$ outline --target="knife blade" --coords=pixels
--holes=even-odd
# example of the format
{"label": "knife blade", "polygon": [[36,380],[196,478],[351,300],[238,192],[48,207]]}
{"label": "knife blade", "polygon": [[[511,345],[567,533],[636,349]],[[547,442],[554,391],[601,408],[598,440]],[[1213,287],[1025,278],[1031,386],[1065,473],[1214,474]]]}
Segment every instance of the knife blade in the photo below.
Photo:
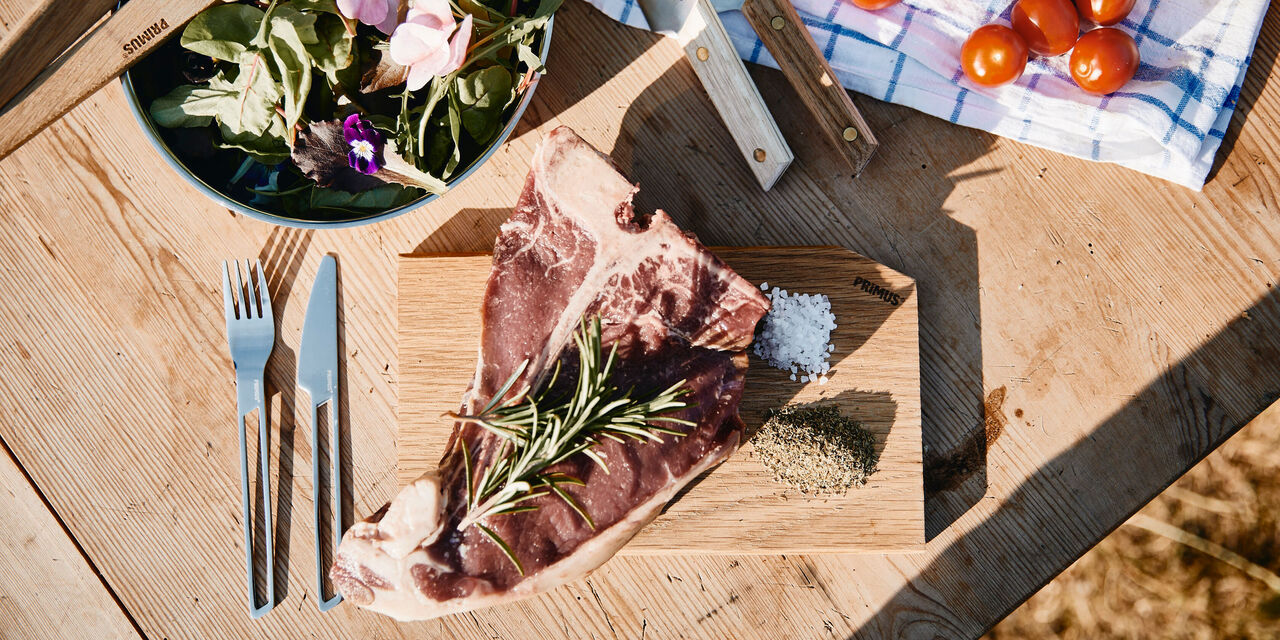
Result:
{"label": "knife blade", "polygon": [[718,16],[708,0],[639,0],[640,6],[652,30],[676,38],[750,169],[763,189],[769,190],[790,164],[794,157],[755,85],[733,47]]}
{"label": "knife blade", "polygon": [[337,284],[336,259],[328,254],[321,261],[307,307],[298,355],[297,384],[310,398],[312,432],[311,437],[316,570],[317,603],[320,611],[327,611],[343,599],[336,591],[328,600],[324,598],[324,568],[322,562],[323,537],[321,533],[321,462],[319,436],[318,410],[327,403],[331,429],[329,446],[330,458],[330,498],[333,514],[330,535],[335,559],[342,533],[341,484],[339,457],[339,430]]}
{"label": "knife blade", "polygon": [[878,141],[813,40],[790,0],[710,0],[715,11],[740,10],[777,62],[782,72],[819,124],[824,134],[840,152],[852,169],[855,177],[861,173],[878,147]]}

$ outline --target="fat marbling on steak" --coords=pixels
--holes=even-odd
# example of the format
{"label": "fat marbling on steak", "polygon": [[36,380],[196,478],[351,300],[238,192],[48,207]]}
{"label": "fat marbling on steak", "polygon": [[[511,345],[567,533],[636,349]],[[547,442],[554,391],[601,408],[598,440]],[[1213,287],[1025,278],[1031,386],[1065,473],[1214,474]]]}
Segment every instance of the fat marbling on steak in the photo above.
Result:
{"label": "fat marbling on steak", "polygon": [[674,415],[696,423],[681,436],[664,435],[661,442],[605,440],[594,448],[608,463],[608,474],[582,454],[556,468],[584,481],[586,485],[564,487],[594,520],[594,528],[554,495],[534,499],[538,510],[493,516],[484,521],[510,545],[524,567],[523,576],[497,545],[472,525],[460,532],[457,526],[467,510],[465,467],[459,440],[465,440],[477,467],[486,466],[498,453],[504,440],[472,423],[457,423],[440,466],[401,490],[391,503],[346,532],[330,576],[347,601],[399,619],[425,619],[524,598],[584,576],[607,560],[697,475],[725,459],[737,446],[744,427],[737,413],[747,361],[744,351],[769,304],[760,292],[659,211],[649,216],[637,215],[630,203],[636,190],[606,158],[566,127],[552,130],[537,151],[517,207],[499,232],[482,311],[482,337],[475,377],[462,401],[462,413],[478,412],[526,360],[530,363],[510,393],[539,385],[561,359],[571,372],[577,357],[572,336],[583,318],[601,317],[603,344],[619,346],[613,384],[641,395],[686,380],[688,406]]}

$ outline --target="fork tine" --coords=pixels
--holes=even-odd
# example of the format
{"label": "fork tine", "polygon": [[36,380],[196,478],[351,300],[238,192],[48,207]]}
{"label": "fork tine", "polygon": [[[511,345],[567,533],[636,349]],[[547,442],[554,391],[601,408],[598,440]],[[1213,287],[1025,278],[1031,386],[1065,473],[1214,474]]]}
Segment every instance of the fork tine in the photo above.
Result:
{"label": "fork tine", "polygon": [[257,267],[258,279],[259,306],[262,317],[268,320],[273,320],[271,301],[269,290],[260,260],[256,262]]}
{"label": "fork tine", "polygon": [[245,287],[246,305],[249,311],[248,317],[254,319],[262,317],[257,304],[258,300],[258,295],[255,290],[254,276],[254,272],[252,264],[248,259],[244,259],[245,277]]}
{"label": "fork tine", "polygon": [[229,272],[229,266],[226,260],[222,262],[222,276],[224,296],[224,305],[226,321],[229,324],[236,319],[234,299],[233,300]]}
{"label": "fork tine", "polygon": [[252,317],[251,313],[248,309],[246,296],[244,288],[244,283],[242,279],[239,261],[234,261],[235,267],[236,289],[236,300],[238,308],[238,319],[247,319]]}

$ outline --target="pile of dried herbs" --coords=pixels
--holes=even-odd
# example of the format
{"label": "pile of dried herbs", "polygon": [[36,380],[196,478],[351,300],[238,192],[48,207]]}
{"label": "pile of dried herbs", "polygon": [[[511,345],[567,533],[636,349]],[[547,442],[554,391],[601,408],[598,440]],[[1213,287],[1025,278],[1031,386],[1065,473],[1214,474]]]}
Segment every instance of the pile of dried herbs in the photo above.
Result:
{"label": "pile of dried herbs", "polygon": [[842,494],[854,486],[862,486],[876,469],[878,461],[874,437],[856,421],[842,416],[835,405],[793,405],[771,412],[769,418],[752,439],[755,454],[774,474],[775,480],[789,484],[808,494],[832,493]]}
{"label": "pile of dried herbs", "polygon": [[376,213],[446,189],[446,182],[471,166],[497,138],[519,99],[541,67],[538,53],[548,20],[562,0],[409,0],[402,6],[400,0],[271,0],[217,5],[201,13],[183,29],[179,51],[163,50],[140,69],[157,77],[150,91],[149,112],[156,123],[175,132],[165,140],[205,181],[240,201],[295,217],[318,219],[352,213]]}

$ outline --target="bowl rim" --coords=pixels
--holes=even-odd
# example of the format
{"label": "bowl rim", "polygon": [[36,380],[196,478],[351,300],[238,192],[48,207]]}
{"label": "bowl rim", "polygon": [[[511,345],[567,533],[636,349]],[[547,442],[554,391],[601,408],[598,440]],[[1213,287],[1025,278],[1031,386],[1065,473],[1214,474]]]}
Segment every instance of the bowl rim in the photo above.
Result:
{"label": "bowl rim", "polygon": [[[394,218],[427,205],[447,194],[429,194],[421,198],[389,210],[355,219],[326,221],[303,220],[257,209],[232,199],[205,182],[183,163],[161,137],[150,117],[142,107],[132,81],[132,71],[126,71],[120,78],[131,111],[147,139],[167,164],[191,185],[206,196],[236,213],[258,220],[286,227],[309,229],[329,229],[357,227]],[[451,178],[446,183],[450,190],[470,176],[490,159],[508,140],[531,102],[542,76],[540,72],[533,75],[533,79],[504,128],[486,150],[463,172]],[[551,15],[545,27],[539,57],[544,67],[547,60],[555,16]]]}

